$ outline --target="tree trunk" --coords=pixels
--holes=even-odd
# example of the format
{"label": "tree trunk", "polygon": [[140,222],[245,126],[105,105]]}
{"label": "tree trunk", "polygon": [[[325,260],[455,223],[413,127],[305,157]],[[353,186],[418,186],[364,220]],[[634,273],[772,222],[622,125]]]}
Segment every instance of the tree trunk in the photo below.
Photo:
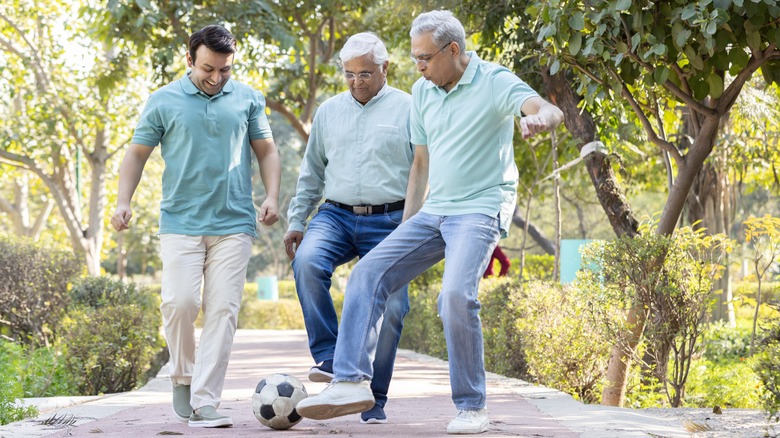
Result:
{"label": "tree trunk", "polygon": [[[609,156],[601,152],[593,152],[585,157],[584,160],[600,203],[614,231],[618,237],[625,235],[633,236],[637,234],[638,222],[634,216],[631,208],[621,191],[619,184],[612,170],[612,165]],[[568,130],[578,141],[577,145],[580,150],[586,144],[595,140],[596,132],[595,123],[590,113],[578,107],[580,99],[572,89],[563,71],[551,76],[546,68],[542,68],[542,75],[546,93],[549,99],[563,111],[565,125]]]}
{"label": "tree trunk", "polygon": [[[586,156],[584,160],[599,200],[615,233],[619,237],[624,235],[635,236],[638,232],[638,222],[634,216],[630,206],[621,192],[620,187],[613,173],[609,156],[600,152],[593,152]],[[580,151],[584,145],[595,140],[596,131],[594,121],[589,113],[580,109],[577,105],[580,99],[572,89],[563,72],[550,76],[547,69],[543,69],[542,74],[546,92],[550,100],[558,106],[563,112],[566,127],[578,141]],[[621,406],[624,401],[628,375],[627,370],[630,359],[624,350],[615,345],[612,350],[607,373],[607,381],[602,394],[602,404],[612,406]],[[634,323],[634,329],[629,337],[629,347],[635,348],[641,338],[645,323],[644,316],[639,316],[632,309],[626,317]]]}
{"label": "tree trunk", "polygon": [[699,133],[679,168],[674,184],[665,204],[657,229],[658,235],[671,235],[675,230],[689,193],[694,181],[704,162],[711,152],[714,144],[715,137],[718,131],[719,123],[719,117],[709,117],[704,120]]}
{"label": "tree trunk", "polygon": [[612,347],[605,380],[606,382],[602,394],[602,405],[609,406],[624,406],[628,377],[628,371],[631,361],[629,351],[635,350],[643,334],[646,322],[646,316],[632,308],[627,315],[627,321],[629,325],[633,327],[627,340],[627,344],[624,349],[617,345]]}

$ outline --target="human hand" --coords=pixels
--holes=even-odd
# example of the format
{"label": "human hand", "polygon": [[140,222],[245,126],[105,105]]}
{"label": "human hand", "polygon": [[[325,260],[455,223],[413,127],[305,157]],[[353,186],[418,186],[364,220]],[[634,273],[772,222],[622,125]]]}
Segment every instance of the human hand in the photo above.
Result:
{"label": "human hand", "polygon": [[261,206],[257,211],[257,216],[258,220],[264,225],[269,226],[274,224],[279,220],[278,209],[277,203],[271,199],[266,199]]}
{"label": "human hand", "polygon": [[131,208],[127,205],[119,205],[114,214],[111,218],[110,221],[116,230],[120,232],[129,228],[129,223],[132,216],[132,212]]}
{"label": "human hand", "polygon": [[551,127],[548,123],[546,118],[540,115],[536,114],[534,115],[530,115],[520,118],[520,128],[524,139],[529,138],[541,132],[548,130]]}
{"label": "human hand", "polygon": [[290,231],[285,234],[283,239],[285,246],[286,252],[290,260],[294,260],[296,250],[300,245],[303,238],[303,233],[299,231]]}

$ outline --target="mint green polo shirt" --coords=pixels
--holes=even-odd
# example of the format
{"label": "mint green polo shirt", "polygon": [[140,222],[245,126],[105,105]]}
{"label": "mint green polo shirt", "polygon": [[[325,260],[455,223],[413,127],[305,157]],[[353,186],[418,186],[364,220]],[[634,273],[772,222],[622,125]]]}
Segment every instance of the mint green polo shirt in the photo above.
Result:
{"label": "mint green polo shirt", "polygon": [[265,100],[263,94],[230,78],[220,93],[210,97],[204,93],[186,76],[165,86],[150,95],[132,137],[132,143],[153,147],[160,145],[165,167],[162,178],[162,199],[160,205],[160,233],[211,236],[245,233],[256,237],[256,216],[252,197],[251,164],[255,157],[250,144],[251,140],[273,137],[265,113]]}
{"label": "mint green polo shirt", "polygon": [[514,158],[513,136],[515,116],[521,116],[521,107],[525,100],[539,95],[509,70],[498,65],[481,60],[474,52],[468,52],[470,61],[460,80],[449,93],[422,77],[412,87],[411,140],[414,145],[427,145],[429,156],[429,194],[421,210],[426,213],[444,216],[479,213],[499,218],[502,237],[507,235],[516,203],[518,174]]}

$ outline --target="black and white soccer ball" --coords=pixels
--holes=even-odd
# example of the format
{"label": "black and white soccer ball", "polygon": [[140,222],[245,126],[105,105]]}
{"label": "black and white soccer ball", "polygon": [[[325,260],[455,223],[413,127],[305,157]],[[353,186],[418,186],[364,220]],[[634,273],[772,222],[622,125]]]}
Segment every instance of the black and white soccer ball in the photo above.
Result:
{"label": "black and white soccer ball", "polygon": [[285,374],[272,374],[259,382],[253,395],[252,404],[254,414],[261,424],[277,430],[287,429],[300,422],[302,418],[295,409],[299,401],[307,397],[306,389],[299,379]]}

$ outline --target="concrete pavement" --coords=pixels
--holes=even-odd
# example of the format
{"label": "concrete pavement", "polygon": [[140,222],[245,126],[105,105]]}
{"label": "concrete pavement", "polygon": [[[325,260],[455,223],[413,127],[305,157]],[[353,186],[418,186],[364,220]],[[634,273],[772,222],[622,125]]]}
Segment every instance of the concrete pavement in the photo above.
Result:
{"label": "concrete pavement", "polygon": [[[100,397],[62,397],[32,400],[42,411],[38,417],[0,427],[0,438],[33,437],[150,437],[160,435],[184,435],[200,437],[233,437],[282,436],[286,438],[309,437],[313,435],[347,435],[351,437],[446,437],[446,424],[457,414],[450,397],[447,362],[400,349],[386,409],[388,424],[360,425],[358,414],[322,421],[305,419],[288,431],[275,431],[260,424],[252,413],[251,398],[257,383],[266,376],[278,372],[296,376],[303,382],[309,394],[319,393],[326,385],[307,381],[307,371],[312,364],[304,331],[238,330],[231,355],[220,411],[234,418],[234,427],[222,429],[191,428],[175,419],[171,409],[171,387],[167,368],[163,368],[155,379],[139,390]],[[689,437],[681,423],[629,409],[585,405],[558,391],[531,385],[521,380],[488,374],[488,408],[491,429],[480,437],[582,437],[586,438],[637,437]],[[59,419],[58,424],[42,425],[43,420]]]}

